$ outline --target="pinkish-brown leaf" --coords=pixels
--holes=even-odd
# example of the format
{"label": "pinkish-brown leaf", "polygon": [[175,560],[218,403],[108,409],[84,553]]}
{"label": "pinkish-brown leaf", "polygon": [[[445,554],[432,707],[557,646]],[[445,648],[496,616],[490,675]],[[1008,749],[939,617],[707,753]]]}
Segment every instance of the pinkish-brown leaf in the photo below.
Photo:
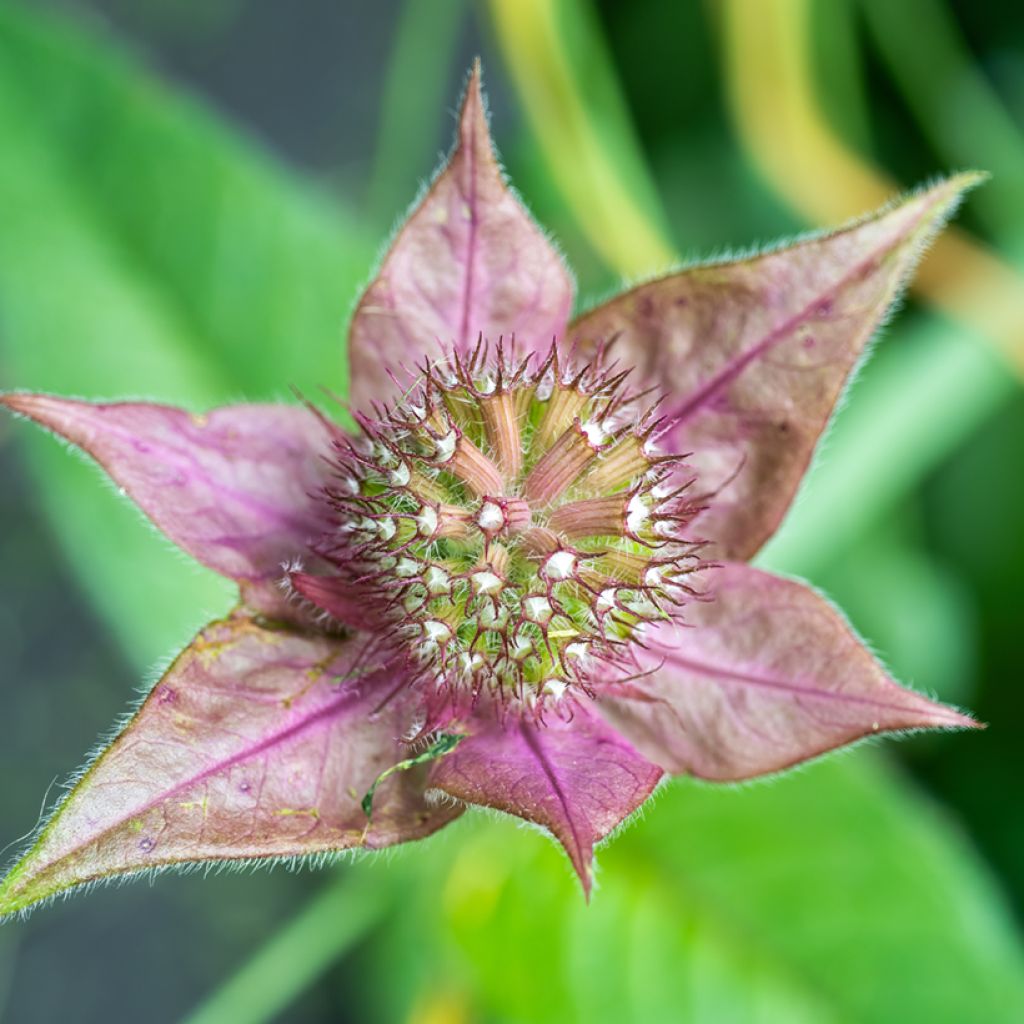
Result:
{"label": "pinkish-brown leaf", "polygon": [[401,739],[413,724],[414,709],[393,696],[398,680],[364,639],[341,640],[268,630],[241,616],[209,625],[177,659],[115,741],[97,758],[55,813],[29,852],[0,885],[0,915],[13,912],[74,886],[117,875],[186,862],[305,856],[358,847],[374,849],[426,836],[458,816],[459,808],[431,806],[424,800],[425,769],[394,773],[377,789],[371,825],[360,807],[360,799],[381,773],[409,755]]}
{"label": "pinkish-brown leaf", "polygon": [[722,781],[743,779],[774,772],[866,736],[894,730],[976,727],[976,722],[952,708],[934,702],[893,682],[830,603],[805,585],[738,564],[726,564],[712,571],[712,599],[687,605],[687,626],[666,625],[646,634],[648,674],[607,688],[601,706],[606,718],[645,755],[669,771]]}
{"label": "pinkish-brown leaf", "polygon": [[928,243],[978,176],[961,175],[935,185],[844,229],[737,262],[697,266],[635,288],[582,316],[570,327],[569,336],[588,348],[603,340],[617,339],[613,349],[625,365],[637,367],[636,383],[667,392],[662,412],[676,421],[662,444],[675,452],[694,452],[690,462],[699,472],[701,490],[715,495],[693,530],[715,543],[712,556],[741,560],[751,557],[779,526],[850,372]]}
{"label": "pinkish-brown leaf", "polygon": [[593,847],[647,799],[663,773],[583,705],[578,705],[571,723],[551,714],[543,725],[523,720],[511,720],[504,725],[480,723],[458,747],[435,765],[430,783],[461,800],[509,813],[548,828],[563,845],[588,894],[591,886]]}
{"label": "pinkish-brown leaf", "polygon": [[317,496],[330,470],[323,457],[330,452],[329,430],[312,412],[298,405],[238,405],[196,415],[177,408],[147,403],[91,403],[45,395],[16,393],[0,396],[2,403],[67,439],[91,455],[169,538],[203,564],[235,580],[260,581],[282,576],[282,563],[308,556],[310,545],[326,531],[327,506]]}
{"label": "pinkish-brown leaf", "polygon": [[355,408],[366,408],[371,401],[391,398],[396,390],[388,370],[400,376],[424,353],[437,354],[439,345],[464,350],[482,335],[493,342],[515,336],[519,354],[546,349],[555,337],[563,338],[573,299],[573,284],[562,260],[506,184],[489,135],[478,69],[475,65],[463,100],[455,148],[426,194],[397,235],[376,276],[360,300],[349,331],[350,396]]}

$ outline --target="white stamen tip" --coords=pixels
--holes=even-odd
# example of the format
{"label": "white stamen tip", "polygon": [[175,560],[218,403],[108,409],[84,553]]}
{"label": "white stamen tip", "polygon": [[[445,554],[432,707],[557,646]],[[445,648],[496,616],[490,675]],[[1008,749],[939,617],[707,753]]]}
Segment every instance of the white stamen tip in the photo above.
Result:
{"label": "white stamen tip", "polygon": [[451,629],[443,622],[436,620],[427,620],[423,625],[423,637],[429,642],[437,644],[445,642],[451,638],[452,634]]}
{"label": "white stamen tip", "polygon": [[600,447],[606,442],[608,435],[603,426],[599,422],[593,421],[586,423],[581,423],[580,428],[585,435],[589,443],[594,447]]}
{"label": "white stamen tip", "polygon": [[435,450],[434,459],[439,462],[443,463],[449,461],[454,455],[457,444],[457,435],[453,430],[442,437],[435,440]]}
{"label": "white stamen tip", "polygon": [[510,653],[511,658],[518,663],[534,653],[536,647],[528,638],[518,637]]}
{"label": "white stamen tip", "polygon": [[486,605],[480,610],[479,619],[482,626],[491,629],[500,629],[507,621],[508,617],[508,613],[507,609],[495,603]]}
{"label": "white stamen tip", "polygon": [[550,580],[565,580],[573,577],[576,564],[576,557],[571,551],[559,550],[550,555],[544,564],[543,573]]}
{"label": "white stamen tip", "polygon": [[626,523],[628,531],[634,534],[638,534],[643,528],[649,517],[649,511],[643,499],[638,495],[634,495],[629,501],[627,505],[627,518]]}
{"label": "white stamen tip", "polygon": [[501,578],[492,572],[486,571],[481,571],[473,574],[472,579],[472,583],[477,594],[491,596],[498,594],[502,590],[503,582]]}
{"label": "white stamen tip", "polygon": [[438,516],[436,510],[430,506],[424,506],[417,518],[419,533],[425,536],[433,536],[437,528],[438,522]]}
{"label": "white stamen tip", "polygon": [[524,614],[527,619],[538,624],[544,624],[552,617],[553,610],[547,598],[543,596],[532,596],[526,598],[523,603]]}
{"label": "white stamen tip", "polygon": [[477,523],[481,530],[489,532],[500,530],[505,524],[505,514],[502,508],[496,503],[487,501],[483,503],[477,516]]}
{"label": "white stamen tip", "polygon": [[543,686],[543,692],[550,695],[553,699],[557,701],[561,699],[567,689],[567,684],[563,680],[557,679],[548,679]]}
{"label": "white stamen tip", "polygon": [[439,566],[431,565],[427,570],[424,576],[424,582],[429,592],[434,595],[445,594],[450,592],[451,586],[451,581],[447,572]]}
{"label": "white stamen tip", "polygon": [[463,652],[459,657],[459,666],[463,672],[468,674],[473,672],[484,664],[483,658],[478,653]]}
{"label": "white stamen tip", "polygon": [[412,578],[420,575],[422,568],[421,564],[413,559],[405,558],[401,558],[394,570],[395,574],[402,578]]}
{"label": "white stamen tip", "polygon": [[589,644],[586,642],[575,642],[570,644],[566,647],[565,654],[566,659],[576,660],[582,664],[589,656]]}
{"label": "white stamen tip", "polygon": [[396,469],[390,471],[388,475],[388,479],[391,486],[396,487],[403,487],[407,485],[411,478],[411,470],[407,463],[401,462]]}

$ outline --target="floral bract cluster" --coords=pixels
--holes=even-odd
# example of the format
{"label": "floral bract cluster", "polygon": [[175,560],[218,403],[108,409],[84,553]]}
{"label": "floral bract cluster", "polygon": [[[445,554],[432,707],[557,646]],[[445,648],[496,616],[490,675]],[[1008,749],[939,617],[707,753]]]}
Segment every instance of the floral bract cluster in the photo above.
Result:
{"label": "floral bract cluster", "polygon": [[166,535],[206,566],[238,582],[241,602],[227,617],[206,627],[179,656],[125,728],[82,776],[0,887],[0,914],[88,881],[185,862],[303,856],[395,844],[424,837],[479,804],[540,824],[558,838],[589,891],[594,847],[643,803],[666,772],[731,781],[774,772],[865,736],[896,729],[970,727],[971,718],[894,683],[827,601],[808,587],[746,564],[781,522],[847,378],[925,246],[974,180],[969,174],[941,182],[851,226],[738,261],[694,266],[639,285],[571,320],[574,285],[561,259],[506,184],[492,148],[476,69],[467,87],[452,155],[399,232],[355,312],[349,334],[350,399],[357,430],[304,403],[231,406],[199,414],[151,403],[96,404],[37,394],[9,393],[1,401],[88,452]]}

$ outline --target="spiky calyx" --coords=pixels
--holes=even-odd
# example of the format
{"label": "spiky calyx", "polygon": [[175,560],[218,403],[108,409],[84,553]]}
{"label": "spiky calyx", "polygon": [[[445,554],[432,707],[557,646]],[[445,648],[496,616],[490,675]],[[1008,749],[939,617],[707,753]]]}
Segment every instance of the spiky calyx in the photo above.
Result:
{"label": "spiky calyx", "polygon": [[690,591],[685,577],[698,565],[697,546],[680,535],[695,510],[681,483],[681,459],[654,450],[660,422],[624,389],[625,376],[605,367],[603,358],[571,370],[555,347],[538,368],[526,360],[512,365],[501,346],[493,354],[481,343],[471,355],[423,368],[421,383],[400,404],[359,420],[363,436],[339,449],[339,482],[327,492],[338,514],[338,530],[319,551],[339,568],[338,584],[376,617],[407,650],[409,661],[444,688],[523,700],[534,706],[558,700],[573,686],[589,691],[590,665],[624,660],[646,623],[665,619]]}

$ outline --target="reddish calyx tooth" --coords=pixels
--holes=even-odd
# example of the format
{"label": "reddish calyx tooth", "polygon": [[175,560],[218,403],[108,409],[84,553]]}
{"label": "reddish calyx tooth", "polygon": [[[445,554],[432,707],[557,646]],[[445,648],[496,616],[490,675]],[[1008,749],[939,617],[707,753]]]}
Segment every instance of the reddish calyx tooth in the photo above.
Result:
{"label": "reddish calyx tooth", "polygon": [[556,362],[552,371],[555,377],[551,395],[547,402],[544,415],[537,429],[534,443],[543,448],[547,447],[563,434],[581,415],[592,398],[582,390],[566,386],[561,382],[559,370]]}
{"label": "reddish calyx tooth", "polygon": [[453,455],[446,467],[465,484],[477,497],[483,497],[488,494],[500,494],[504,489],[504,483],[501,473],[492,461],[471,441],[464,436],[460,436]]}
{"label": "reddish calyx tooth", "polygon": [[571,502],[559,507],[549,516],[548,525],[550,529],[569,539],[610,536],[619,537],[627,535],[627,508],[633,492]]}
{"label": "reddish calyx tooth", "polygon": [[496,456],[497,463],[506,480],[517,480],[522,468],[522,448],[517,394],[506,392],[498,392],[480,400],[479,406],[488,441]]}
{"label": "reddish calyx tooth", "polygon": [[528,500],[542,506],[549,504],[563,494],[565,490],[575,482],[583,471],[605,447],[602,429],[596,424],[583,425],[577,418],[532,469],[524,482],[523,493]]}
{"label": "reddish calyx tooth", "polygon": [[651,469],[654,462],[645,452],[643,439],[632,433],[625,433],[603,451],[601,459],[592,465],[586,476],[586,485],[593,491],[608,493],[636,479]]}

